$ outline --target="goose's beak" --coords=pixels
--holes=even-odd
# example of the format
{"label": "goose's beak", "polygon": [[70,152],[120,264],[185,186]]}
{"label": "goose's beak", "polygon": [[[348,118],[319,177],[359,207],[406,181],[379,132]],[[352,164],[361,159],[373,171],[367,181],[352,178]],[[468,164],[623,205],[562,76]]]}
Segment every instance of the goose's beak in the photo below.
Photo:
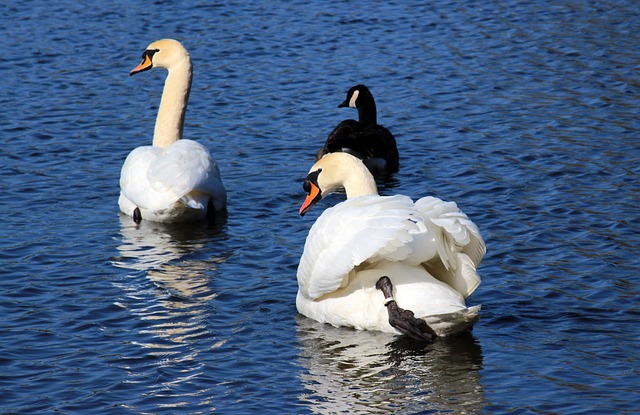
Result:
{"label": "goose's beak", "polygon": [[140,72],[142,72],[151,69],[153,65],[153,63],[151,59],[152,54],[148,53],[145,51],[142,62],[137,66],[131,70],[130,75],[131,76]]}
{"label": "goose's beak", "polygon": [[308,193],[305,200],[300,208],[299,213],[302,216],[322,198],[322,193],[317,183],[317,177],[321,170],[319,170],[309,174],[305,180],[303,186],[304,190]]}
{"label": "goose's beak", "polygon": [[345,100],[345,101],[339,104],[338,107],[338,108],[349,107],[349,103],[348,100]]}

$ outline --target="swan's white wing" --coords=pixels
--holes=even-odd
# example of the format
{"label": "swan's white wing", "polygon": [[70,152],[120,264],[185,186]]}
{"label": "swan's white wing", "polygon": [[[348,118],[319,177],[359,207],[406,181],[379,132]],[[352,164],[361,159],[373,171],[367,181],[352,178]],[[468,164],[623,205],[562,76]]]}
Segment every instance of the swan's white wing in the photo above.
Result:
{"label": "swan's white wing", "polygon": [[149,146],[140,147],[131,152],[123,166],[120,183],[122,192],[124,196],[138,206],[153,210],[166,208],[182,198],[186,204],[197,209],[203,209],[202,202],[191,197],[190,193],[196,191],[209,195],[224,206],[226,202],[226,193],[220,178],[219,170],[208,151],[200,144],[191,140],[180,140],[165,149]]}
{"label": "swan's white wing", "polygon": [[411,253],[409,243],[412,239],[411,234],[418,232],[418,226],[415,221],[410,220],[413,209],[413,201],[405,196],[381,197],[377,195],[352,198],[326,210],[317,220],[311,229],[306,240],[304,252],[301,258],[297,273],[300,292],[308,298],[314,299],[331,292],[347,284],[349,274],[357,266],[366,261],[373,262],[384,259],[395,261],[404,259]]}
{"label": "swan's white wing", "polygon": [[425,264],[429,271],[437,278],[453,287],[465,297],[469,296],[480,284],[480,278],[476,271],[486,251],[485,244],[477,227],[457,206],[454,202],[446,202],[434,197],[426,197],[415,202],[416,214],[422,218],[426,226],[432,229],[436,237],[437,257]]}
{"label": "swan's white wing", "polygon": [[216,166],[208,150],[199,143],[191,140],[179,140],[167,148],[162,154],[150,167],[148,174],[149,179],[154,189],[160,192],[170,189],[178,196],[182,196],[193,190],[208,190],[209,184],[208,180],[210,176],[219,174]]}
{"label": "swan's white wing", "polygon": [[122,167],[120,181],[121,195],[130,201],[135,206],[142,207],[146,209],[161,209],[171,205],[177,198],[171,191],[159,192],[153,188],[148,177],[148,172],[152,164],[160,157],[163,152],[162,148],[151,146],[143,146],[135,149],[128,155]]}

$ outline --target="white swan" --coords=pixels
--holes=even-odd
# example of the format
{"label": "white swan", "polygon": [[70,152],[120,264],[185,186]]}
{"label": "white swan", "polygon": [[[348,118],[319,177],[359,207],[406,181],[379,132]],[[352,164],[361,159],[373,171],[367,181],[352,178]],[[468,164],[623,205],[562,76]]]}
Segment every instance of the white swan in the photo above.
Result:
{"label": "white swan", "polygon": [[191,58],[185,48],[176,40],[166,39],[151,43],[144,52],[142,63],[131,71],[130,75],[157,67],[164,68],[168,71],[156,121],[152,145],[139,147],[133,150],[127,157],[121,170],[119,206],[121,211],[138,222],[142,219],[159,222],[183,222],[199,220],[214,212],[220,212],[226,210],[226,192],[221,180],[219,170],[208,150],[198,142],[182,139],[184,120],[191,86],[192,74]]}
{"label": "white swan", "polygon": [[415,202],[405,195],[379,196],[374,179],[361,160],[347,153],[330,153],[315,163],[305,181],[304,188],[309,193],[299,212],[302,216],[317,202],[333,190],[344,187],[348,199],[324,211],[309,232],[297,272],[299,288],[296,303],[298,311],[307,317],[336,326],[348,326],[361,329],[408,335],[421,340],[431,340],[434,335],[442,336],[453,335],[469,330],[479,317],[480,306],[467,308],[465,300],[481,282],[476,270],[486,250],[484,242],[476,226],[455,204],[432,197],[425,197]]}

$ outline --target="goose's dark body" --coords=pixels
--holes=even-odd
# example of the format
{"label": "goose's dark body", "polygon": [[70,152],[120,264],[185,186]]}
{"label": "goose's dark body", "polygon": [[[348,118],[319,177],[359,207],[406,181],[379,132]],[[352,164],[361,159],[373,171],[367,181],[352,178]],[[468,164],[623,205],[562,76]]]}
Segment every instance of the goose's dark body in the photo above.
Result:
{"label": "goose's dark body", "polygon": [[316,155],[316,161],[328,153],[341,152],[347,152],[361,159],[374,175],[396,173],[399,168],[399,157],[395,138],[388,129],[381,125],[377,124],[377,117],[375,101],[367,87],[363,85],[357,85],[349,89],[346,100],[338,107],[349,107],[358,109],[359,121],[351,119],[340,122],[329,135],[324,146]]}

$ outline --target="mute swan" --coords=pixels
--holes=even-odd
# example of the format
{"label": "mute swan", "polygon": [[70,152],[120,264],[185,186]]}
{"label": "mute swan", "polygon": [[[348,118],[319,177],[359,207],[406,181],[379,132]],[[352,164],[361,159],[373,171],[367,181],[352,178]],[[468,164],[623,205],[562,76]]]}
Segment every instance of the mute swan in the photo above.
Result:
{"label": "mute swan", "polygon": [[359,329],[406,334],[416,339],[430,341],[433,337],[459,334],[470,329],[479,317],[480,306],[467,308],[465,300],[481,282],[476,270],[486,250],[485,245],[477,227],[455,204],[432,197],[425,197],[415,202],[403,195],[379,196],[374,179],[361,160],[348,153],[330,153],[314,164],[303,185],[308,194],[299,211],[302,216],[316,203],[334,190],[344,187],[347,200],[325,210],[312,227],[308,235],[297,272],[299,288],[296,301],[298,311],[307,317],[336,326],[348,326]]}
{"label": "mute swan", "polygon": [[133,75],[157,67],[164,68],[168,71],[156,121],[152,146],[142,146],[135,149],[128,155],[121,170],[119,206],[121,211],[139,223],[142,219],[159,222],[183,222],[200,220],[206,216],[226,209],[226,192],[221,180],[218,167],[207,149],[200,143],[190,140],[182,139],[184,121],[192,80],[192,67],[190,55],[177,40],[165,39],[151,43],[143,53],[141,63],[129,73]]}
{"label": "mute swan", "polygon": [[338,105],[339,108],[344,107],[358,108],[359,122],[351,119],[341,121],[329,135],[324,146],[316,155],[316,161],[326,154],[336,152],[347,152],[354,155],[363,160],[365,164],[374,175],[384,175],[397,172],[399,168],[399,157],[395,139],[389,130],[382,126],[377,124],[376,104],[372,94],[365,85],[356,85],[349,89],[345,101]]}

